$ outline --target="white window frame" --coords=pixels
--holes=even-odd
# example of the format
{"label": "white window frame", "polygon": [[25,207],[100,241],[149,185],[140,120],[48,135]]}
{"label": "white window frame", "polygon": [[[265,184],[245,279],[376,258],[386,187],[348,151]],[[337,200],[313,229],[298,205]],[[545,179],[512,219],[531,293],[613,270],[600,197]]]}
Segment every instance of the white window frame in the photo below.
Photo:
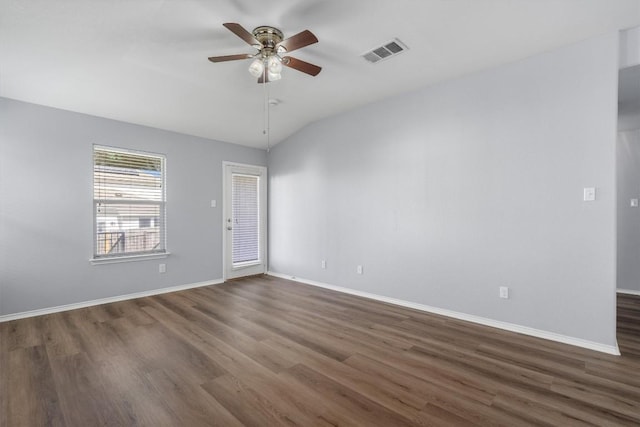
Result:
{"label": "white window frame", "polygon": [[[166,258],[169,254],[167,247],[167,232],[166,197],[167,165],[166,154],[149,152],[102,145],[94,144],[91,151],[92,165],[92,178],[91,183],[92,187],[93,237],[92,257],[89,261],[93,264],[106,264],[144,260]],[[95,153],[96,149],[119,153],[131,154],[159,158],[161,162],[162,194],[162,201],[158,202],[154,202],[133,200],[126,200],[126,204],[157,204],[160,209],[161,221],[165,225],[160,227],[160,239],[163,249],[152,251],[130,252],[100,255],[96,254],[97,242],[98,221],[97,212],[97,203],[99,202],[108,204],[114,201],[102,201],[99,199],[95,199],[94,187],[95,173]]]}

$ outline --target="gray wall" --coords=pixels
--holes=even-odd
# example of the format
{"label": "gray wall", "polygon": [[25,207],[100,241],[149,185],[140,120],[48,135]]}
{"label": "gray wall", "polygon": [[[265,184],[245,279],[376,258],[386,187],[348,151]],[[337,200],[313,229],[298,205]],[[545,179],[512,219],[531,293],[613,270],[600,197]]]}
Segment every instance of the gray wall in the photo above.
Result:
{"label": "gray wall", "polygon": [[[615,152],[618,51],[617,33],[607,35],[375,104],[313,124],[271,150],[269,157],[270,179],[270,271],[548,331],[611,346],[615,344]],[[597,187],[597,202],[582,201],[583,187]],[[498,299],[498,286],[511,287],[511,300]],[[356,275],[357,264],[364,265],[364,275]],[[321,269],[321,259],[327,260],[327,269]]]}
{"label": "gray wall", "polygon": [[619,67],[624,68],[640,64],[640,26],[627,29],[620,32],[619,55]]}
{"label": "gray wall", "polygon": [[[222,162],[226,160],[259,165],[266,165],[266,151],[248,148],[0,98],[0,316],[13,313],[168,287],[222,279]],[[168,230],[167,245],[171,255],[165,259],[92,266],[88,261],[92,256],[92,143],[165,154],[167,159],[167,216]],[[167,272],[159,275],[157,266],[161,261],[167,264]],[[218,200],[218,208],[210,208],[210,199]]]}
{"label": "gray wall", "polygon": [[635,130],[628,130],[618,133],[617,154],[618,199],[617,222],[618,231],[617,246],[617,287],[620,289],[640,292],[640,207],[630,207],[630,199],[640,199],[640,123]]}

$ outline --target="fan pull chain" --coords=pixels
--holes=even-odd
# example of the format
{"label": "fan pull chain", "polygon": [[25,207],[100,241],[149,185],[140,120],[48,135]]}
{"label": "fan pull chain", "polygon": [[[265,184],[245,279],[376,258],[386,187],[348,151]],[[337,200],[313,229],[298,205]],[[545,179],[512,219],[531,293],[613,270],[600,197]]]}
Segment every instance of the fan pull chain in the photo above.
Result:
{"label": "fan pull chain", "polygon": [[270,113],[269,96],[269,92],[267,80],[267,70],[264,66],[263,75],[263,82],[264,104],[264,128],[262,133],[266,135],[267,143],[267,152],[271,151],[270,150]]}
{"label": "fan pull chain", "polygon": [[267,83],[265,83],[266,89],[266,97],[267,103],[266,108],[267,108],[266,112],[267,120],[267,153],[269,153],[270,149],[270,111],[269,92],[269,88]]}
{"label": "fan pull chain", "polygon": [[267,116],[266,112],[267,108],[267,101],[266,86],[266,69],[263,69],[263,135],[267,136],[266,135],[267,131],[267,122],[266,124]]}

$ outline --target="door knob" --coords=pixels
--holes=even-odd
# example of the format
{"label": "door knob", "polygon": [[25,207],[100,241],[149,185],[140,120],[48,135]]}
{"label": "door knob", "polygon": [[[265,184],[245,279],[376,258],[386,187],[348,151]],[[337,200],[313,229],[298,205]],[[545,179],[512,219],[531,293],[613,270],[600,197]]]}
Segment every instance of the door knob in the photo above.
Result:
{"label": "door knob", "polygon": [[231,231],[229,230],[232,230],[232,228],[233,227],[229,226],[228,225],[227,230]]}

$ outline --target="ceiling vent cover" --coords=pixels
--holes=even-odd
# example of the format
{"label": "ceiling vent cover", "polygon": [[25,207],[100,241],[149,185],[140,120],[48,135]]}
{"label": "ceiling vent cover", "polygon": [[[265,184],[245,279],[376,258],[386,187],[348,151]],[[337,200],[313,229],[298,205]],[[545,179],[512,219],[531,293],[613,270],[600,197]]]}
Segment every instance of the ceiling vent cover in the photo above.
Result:
{"label": "ceiling vent cover", "polygon": [[361,55],[365,60],[371,63],[376,63],[381,61],[392,57],[398,54],[403,52],[409,48],[397,38],[392,40]]}

